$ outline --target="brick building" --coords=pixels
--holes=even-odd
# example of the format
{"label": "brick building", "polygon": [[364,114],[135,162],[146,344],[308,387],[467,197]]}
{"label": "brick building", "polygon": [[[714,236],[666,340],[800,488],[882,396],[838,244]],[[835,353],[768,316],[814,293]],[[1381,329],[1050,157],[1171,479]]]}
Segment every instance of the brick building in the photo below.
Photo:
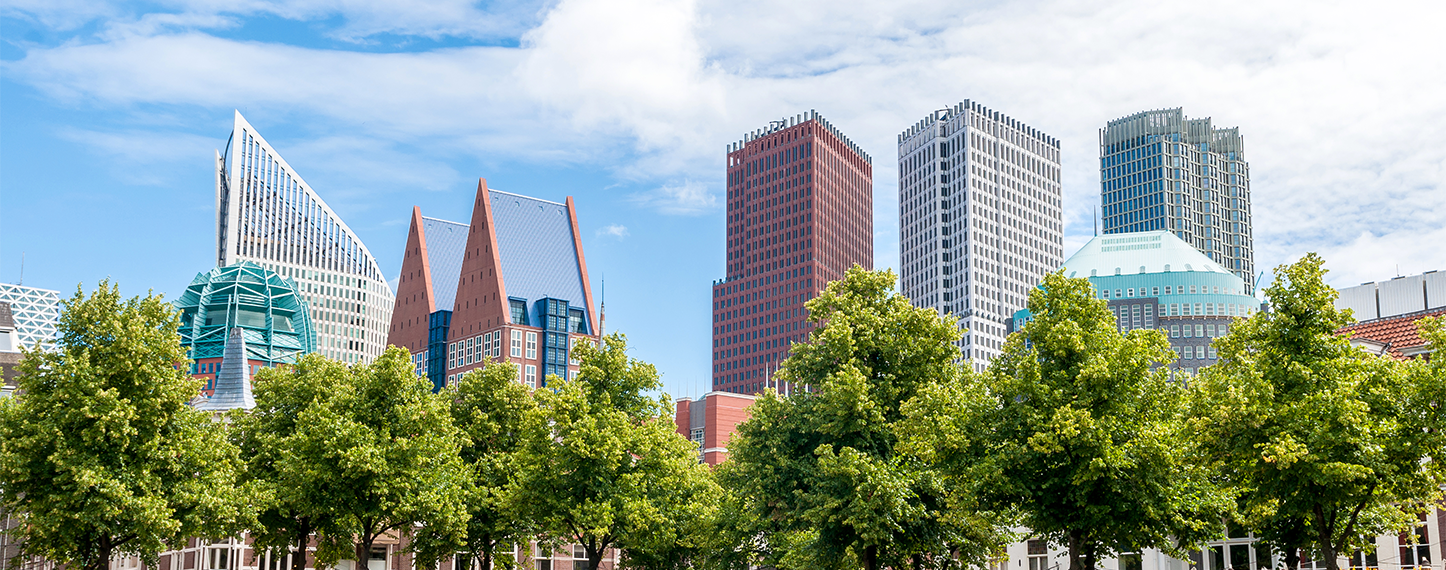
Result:
{"label": "brick building", "polygon": [[714,391],[695,399],[680,399],[676,401],[675,421],[678,433],[688,438],[699,446],[700,462],[715,466],[720,464],[728,458],[727,446],[739,424],[748,419],[750,413],[748,409],[755,400],[755,396]]}

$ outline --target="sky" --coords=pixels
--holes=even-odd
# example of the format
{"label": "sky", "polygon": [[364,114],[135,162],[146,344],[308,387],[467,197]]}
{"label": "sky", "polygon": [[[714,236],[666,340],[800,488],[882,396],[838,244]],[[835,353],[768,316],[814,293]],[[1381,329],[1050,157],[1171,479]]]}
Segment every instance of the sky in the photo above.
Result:
{"label": "sky", "polygon": [[875,267],[898,266],[897,134],[935,110],[971,99],[1061,139],[1067,255],[1091,238],[1099,198],[1098,133],[1107,121],[1144,110],[1181,107],[1187,116],[1242,130],[1251,169],[1257,267],[1268,269],[1312,251],[1323,254],[1336,287],[1446,268],[1446,196],[1446,5],[1436,2],[1232,1],[816,1],[564,0],[548,2],[469,2],[461,0],[165,0],[139,3],[93,0],[8,0],[0,5],[0,282],[23,282],[69,294],[109,277],[131,295],[155,291],[174,299],[196,274],[214,265],[214,156],[229,134],[238,109],[364,241],[391,279],[399,270],[412,205],[428,216],[466,222],[478,177],[494,188],[554,200],[575,197],[593,291],[606,290],[608,329],[626,332],[634,357],[656,364],[674,398],[704,394],[710,380],[710,282],[724,276],[724,174],[726,145],[782,117],[815,109],[873,156]]}

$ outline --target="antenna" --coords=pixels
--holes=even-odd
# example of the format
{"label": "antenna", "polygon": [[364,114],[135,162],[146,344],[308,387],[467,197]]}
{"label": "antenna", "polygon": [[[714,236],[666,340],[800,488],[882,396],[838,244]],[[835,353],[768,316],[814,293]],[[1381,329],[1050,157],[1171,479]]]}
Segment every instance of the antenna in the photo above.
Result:
{"label": "antenna", "polygon": [[1094,229],[1094,236],[1098,237],[1099,233],[1097,208],[1092,207],[1092,222]]}
{"label": "antenna", "polygon": [[599,326],[599,338],[605,336],[605,273],[602,274],[601,289],[601,300]]}

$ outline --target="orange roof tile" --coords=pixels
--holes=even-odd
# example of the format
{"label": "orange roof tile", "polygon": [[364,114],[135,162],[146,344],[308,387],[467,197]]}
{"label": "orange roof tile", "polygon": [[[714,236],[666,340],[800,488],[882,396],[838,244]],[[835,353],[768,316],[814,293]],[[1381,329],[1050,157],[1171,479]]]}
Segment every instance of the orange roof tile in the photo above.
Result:
{"label": "orange roof tile", "polygon": [[1354,338],[1367,339],[1389,345],[1392,356],[1398,359],[1406,358],[1402,350],[1426,345],[1426,341],[1420,337],[1416,322],[1427,316],[1446,316],[1446,307],[1411,314],[1363,322],[1341,328],[1336,332]]}

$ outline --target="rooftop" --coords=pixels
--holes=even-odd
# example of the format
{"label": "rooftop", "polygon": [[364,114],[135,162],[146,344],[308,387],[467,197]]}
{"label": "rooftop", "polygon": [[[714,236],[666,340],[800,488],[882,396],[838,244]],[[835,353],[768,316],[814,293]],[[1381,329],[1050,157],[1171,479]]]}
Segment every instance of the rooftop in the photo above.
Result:
{"label": "rooftop", "polygon": [[1169,231],[1155,231],[1107,234],[1096,236],[1066,261],[1063,266],[1066,277],[1083,277],[1178,272],[1209,272],[1239,278],[1232,273],[1213,261]]}
{"label": "rooftop", "polygon": [[1427,343],[1419,334],[1418,322],[1425,317],[1446,317],[1446,307],[1433,310],[1357,323],[1340,329],[1339,333],[1350,335],[1353,340],[1364,339],[1380,344],[1395,358],[1402,359],[1423,352]]}

